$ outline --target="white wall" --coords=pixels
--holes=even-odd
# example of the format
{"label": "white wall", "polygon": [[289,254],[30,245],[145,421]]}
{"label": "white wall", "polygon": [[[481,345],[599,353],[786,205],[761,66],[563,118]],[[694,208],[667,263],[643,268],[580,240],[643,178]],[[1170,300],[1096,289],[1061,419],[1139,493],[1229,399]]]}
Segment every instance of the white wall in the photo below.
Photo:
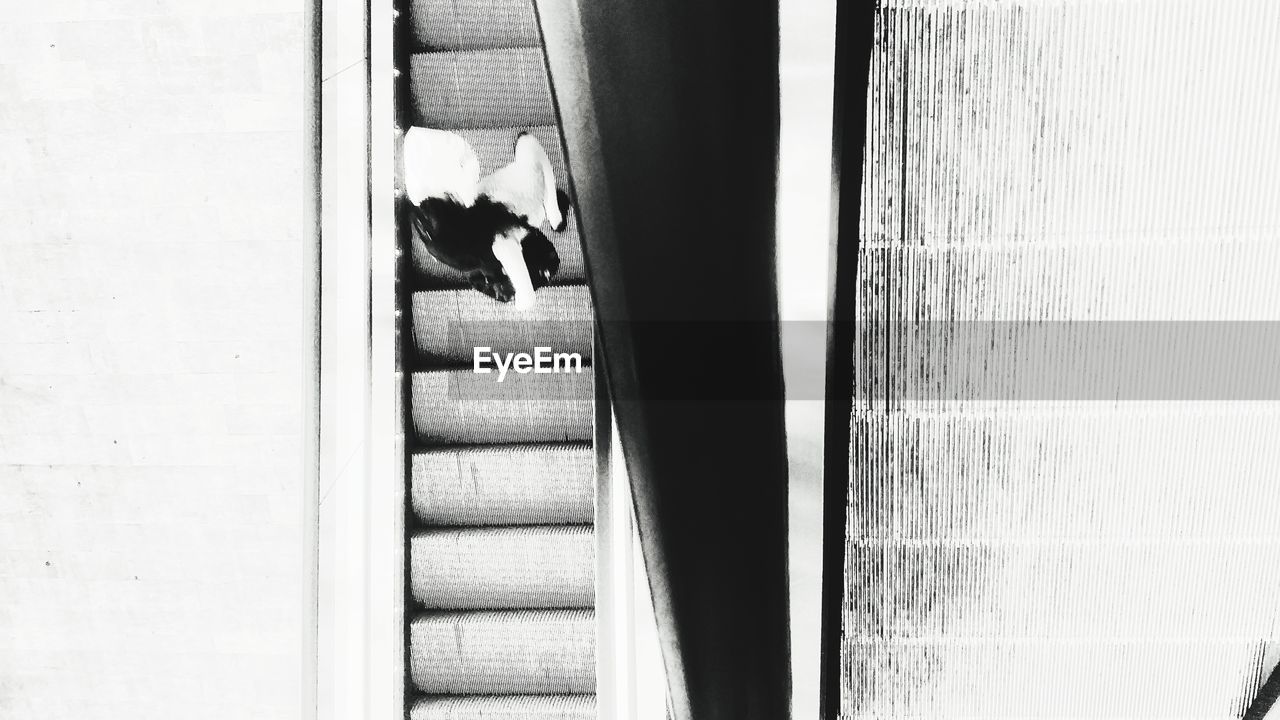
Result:
{"label": "white wall", "polygon": [[303,466],[303,223],[303,0],[175,0],[7,2],[0,11],[0,325],[0,717],[22,719],[299,718],[304,556],[301,541]]}

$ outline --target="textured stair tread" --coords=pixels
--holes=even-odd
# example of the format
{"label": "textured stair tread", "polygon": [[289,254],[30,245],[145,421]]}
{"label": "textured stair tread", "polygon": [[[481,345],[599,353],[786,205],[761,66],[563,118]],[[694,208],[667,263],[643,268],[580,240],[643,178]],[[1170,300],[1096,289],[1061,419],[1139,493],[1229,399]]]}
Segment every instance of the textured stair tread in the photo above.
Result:
{"label": "textured stair tread", "polygon": [[441,609],[591,608],[594,604],[595,535],[591,526],[527,526],[506,528],[440,528],[423,531],[413,536],[410,545],[411,586],[414,598],[426,608]]}
{"label": "textured stair tread", "polygon": [[415,453],[411,461],[411,496],[415,514],[424,524],[442,526],[492,526],[522,524],[584,524],[593,522],[595,458],[589,443],[547,445],[520,445],[438,448]]}
{"label": "textured stair tread", "polygon": [[426,693],[475,695],[510,694],[587,694],[595,692],[595,616],[592,610],[523,610],[519,611],[462,611],[428,612],[415,618],[410,625],[410,667],[412,680],[419,690]]}
{"label": "textured stair tread", "polygon": [[541,42],[533,0],[411,0],[410,9],[414,38],[419,46],[432,50],[468,50],[521,47],[538,47]]}
{"label": "textured stair tread", "polygon": [[596,695],[489,695],[485,696],[422,696],[413,706],[410,713],[410,720],[596,720]]}
{"label": "textured stair tread", "polygon": [[430,445],[586,442],[592,438],[594,379],[593,369],[585,366],[581,374],[518,374],[509,371],[502,383],[497,382],[498,373],[476,374],[471,369],[437,370],[415,373],[411,376],[411,411],[417,439]]}
{"label": "textured stair tread", "polygon": [[557,124],[557,120],[544,58],[541,48],[514,48],[493,50],[416,53],[410,57],[410,75],[411,95],[419,126],[446,130],[485,128],[522,128]]}
{"label": "textured stair tread", "polygon": [[[561,261],[559,272],[553,279],[553,285],[583,284],[586,277],[580,234],[575,213],[571,210],[568,224],[562,233],[543,229],[546,236],[556,249]],[[432,257],[421,239],[413,232],[409,232],[410,253],[416,280],[423,285],[434,288],[471,289],[466,276]]]}
{"label": "textured stair tread", "polygon": [[475,347],[490,347],[495,353],[532,352],[535,347],[548,347],[558,353],[578,353],[586,364],[591,361],[593,346],[593,317],[588,288],[584,285],[543,287],[536,292],[537,304],[529,311],[519,311],[510,303],[500,303],[472,289],[426,291],[415,293],[411,299],[413,336],[415,348],[421,357],[434,365],[473,364]]}

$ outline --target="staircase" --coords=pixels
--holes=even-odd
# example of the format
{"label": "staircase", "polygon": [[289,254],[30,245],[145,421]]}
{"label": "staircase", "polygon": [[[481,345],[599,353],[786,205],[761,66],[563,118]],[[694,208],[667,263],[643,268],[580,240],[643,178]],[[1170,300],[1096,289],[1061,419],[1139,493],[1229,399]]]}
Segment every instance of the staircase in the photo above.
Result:
{"label": "staircase", "polygon": [[[402,234],[407,251],[403,364],[407,371],[410,497],[408,658],[412,720],[477,720],[497,718],[592,720],[596,717],[595,576],[592,319],[576,218],[572,213],[565,233],[548,233],[563,262],[553,285],[537,291],[538,306],[524,314],[472,290],[463,275],[433,260],[411,234]],[[400,7],[401,123],[456,131],[474,146],[485,174],[508,162],[519,131],[532,131],[549,153],[560,187],[568,189],[567,169],[532,0],[414,0]],[[486,345],[496,352],[532,352],[537,345],[582,355],[582,374],[507,374],[504,381],[472,371],[473,347]]]}

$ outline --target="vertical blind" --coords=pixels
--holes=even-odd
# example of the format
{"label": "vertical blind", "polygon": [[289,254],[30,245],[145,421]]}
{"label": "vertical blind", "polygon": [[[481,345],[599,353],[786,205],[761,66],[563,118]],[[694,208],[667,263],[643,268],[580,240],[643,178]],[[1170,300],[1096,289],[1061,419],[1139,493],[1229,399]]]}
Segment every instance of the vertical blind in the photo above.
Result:
{"label": "vertical blind", "polygon": [[[1276,359],[1273,322],[1280,319],[1280,131],[1280,4],[1262,1],[1119,0],[1079,2],[884,2],[878,14],[870,80],[857,298],[859,318],[847,535],[842,710],[847,718],[1239,718],[1280,653],[1280,398],[1262,374]],[[1236,377],[1214,377],[1224,361]]]}

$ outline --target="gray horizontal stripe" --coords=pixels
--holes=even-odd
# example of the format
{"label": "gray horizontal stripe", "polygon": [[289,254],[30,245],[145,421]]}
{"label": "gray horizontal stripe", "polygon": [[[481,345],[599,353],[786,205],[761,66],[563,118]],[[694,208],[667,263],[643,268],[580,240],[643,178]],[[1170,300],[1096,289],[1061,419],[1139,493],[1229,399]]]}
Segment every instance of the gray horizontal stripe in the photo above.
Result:
{"label": "gray horizontal stripe", "polygon": [[532,351],[535,347],[546,346],[557,352],[578,353],[589,364],[593,348],[592,308],[587,286],[547,287],[536,291],[537,303],[531,311],[518,311],[510,304],[499,303],[473,289],[418,292],[412,296],[413,334],[415,347],[422,357],[437,364],[473,364],[475,347],[487,347],[503,353]]}
{"label": "gray horizontal stripe", "polygon": [[426,693],[475,694],[582,694],[595,692],[595,614],[589,610],[557,610],[553,611],[469,612],[430,612],[413,620],[410,629],[410,666],[412,679],[418,689]]}
{"label": "gray horizontal stripe", "polygon": [[468,50],[538,46],[540,38],[532,0],[412,0],[410,8],[414,38],[419,45],[434,50]]}
{"label": "gray horizontal stripe", "polygon": [[410,720],[596,720],[596,695],[507,695],[503,696],[452,697],[448,696],[422,698],[415,703],[411,711]]}
{"label": "gray horizontal stripe", "polygon": [[414,429],[420,441],[435,444],[479,444],[589,441],[592,437],[594,381],[592,369],[588,367],[580,374],[508,374],[502,383],[497,382],[497,373],[476,374],[470,369],[414,373],[411,379],[411,400]]}
{"label": "gray horizontal stripe", "polygon": [[595,538],[591,526],[538,526],[538,527],[434,529],[417,534],[411,540],[411,584],[414,598],[428,608],[505,609],[530,608],[591,608],[595,595]]}
{"label": "gray horizontal stripe", "polygon": [[557,122],[544,57],[540,48],[511,49],[413,54],[410,60],[411,94],[419,125],[437,129],[514,128],[553,125]]}
{"label": "gray horizontal stripe", "polygon": [[439,526],[536,524],[584,524],[593,522],[595,459],[590,444],[582,444],[441,448],[413,454],[412,463],[412,504],[418,518],[426,524]]}

